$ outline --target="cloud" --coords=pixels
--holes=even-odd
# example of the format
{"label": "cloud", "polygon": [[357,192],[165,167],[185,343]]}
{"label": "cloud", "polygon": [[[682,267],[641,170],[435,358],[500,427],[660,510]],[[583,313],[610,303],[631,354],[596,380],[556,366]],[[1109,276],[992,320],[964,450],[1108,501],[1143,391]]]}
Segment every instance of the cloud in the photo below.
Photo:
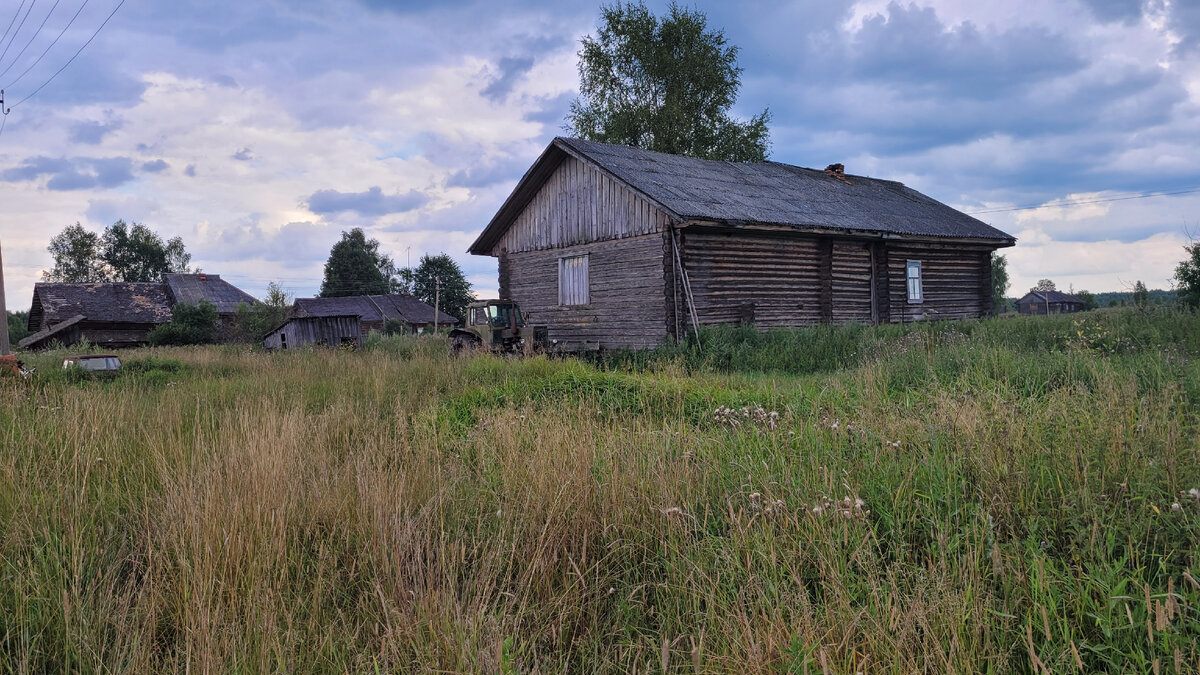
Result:
{"label": "cloud", "polygon": [[308,198],[306,204],[311,212],[321,215],[352,211],[365,216],[379,216],[410,211],[419,208],[428,201],[428,195],[413,190],[403,194],[384,195],[380,187],[376,186],[359,193],[345,193],[334,190],[321,190],[314,193]]}
{"label": "cloud", "polygon": [[69,137],[72,142],[82,143],[95,145],[100,143],[106,135],[123,127],[123,122],[119,120],[115,120],[107,123],[103,123],[92,121],[81,122],[71,127]]}
{"label": "cloud", "polygon": [[161,159],[158,159],[146,162],[141,165],[141,170],[150,173],[159,173],[169,168],[169,164],[165,161]]}
{"label": "cloud", "polygon": [[488,86],[481,90],[481,94],[493,101],[498,101],[503,99],[512,91],[516,81],[530,71],[535,63],[532,56],[525,57],[505,57],[500,60],[498,66],[500,73]]}
{"label": "cloud", "polygon": [[45,188],[56,191],[66,191],[99,188],[113,188],[133,180],[132,167],[132,160],[124,157],[100,158],[52,158],[43,156],[25,159],[20,166],[5,170],[0,176],[5,180],[11,182],[35,180],[45,175],[50,175]]}
{"label": "cloud", "polygon": [[196,177],[196,168],[194,164],[190,164],[185,167],[184,174],[189,177]]}
{"label": "cloud", "polygon": [[248,161],[253,158],[252,153],[250,148],[246,147],[236,152],[232,155],[232,159],[239,161]]}

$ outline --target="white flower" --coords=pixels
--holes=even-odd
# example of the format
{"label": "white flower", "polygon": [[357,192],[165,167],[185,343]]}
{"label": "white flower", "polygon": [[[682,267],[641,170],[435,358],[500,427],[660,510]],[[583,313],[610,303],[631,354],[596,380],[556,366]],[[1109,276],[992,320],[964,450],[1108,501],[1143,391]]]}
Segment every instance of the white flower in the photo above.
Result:
{"label": "white flower", "polygon": [[1174,512],[1178,512],[1182,510],[1182,508],[1180,504],[1176,502],[1177,503],[1172,503],[1171,507],[1171,511]]}

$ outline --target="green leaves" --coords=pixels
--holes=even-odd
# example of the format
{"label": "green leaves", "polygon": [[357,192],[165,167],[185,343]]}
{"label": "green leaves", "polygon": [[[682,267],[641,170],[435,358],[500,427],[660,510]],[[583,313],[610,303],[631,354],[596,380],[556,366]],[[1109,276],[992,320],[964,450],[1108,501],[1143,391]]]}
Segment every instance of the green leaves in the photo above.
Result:
{"label": "green leaves", "polygon": [[320,297],[335,297],[389,294],[391,286],[390,277],[384,272],[393,268],[390,258],[380,253],[378,240],[366,238],[362,228],[355,228],[347,232],[343,232],[341,240],[334,245],[324,269]]}
{"label": "green leaves", "polygon": [[1174,280],[1180,301],[1193,309],[1200,308],[1200,241],[1195,241],[1185,247],[1188,257],[1179,263],[1175,271]]}
{"label": "green leaves", "polygon": [[180,236],[164,241],[160,236],[143,224],[136,223],[129,225],[119,220],[99,235],[84,228],[78,223],[68,227],[52,239],[47,249],[54,258],[54,267],[43,274],[43,280],[53,282],[76,283],[116,281],[121,282],[157,282],[167,273],[189,273],[190,257]]}
{"label": "green leaves", "polygon": [[579,65],[581,97],[572,103],[567,122],[573,135],[589,140],[634,146],[662,152],[709,159],[745,162],[765,161],[768,151],[768,110],[743,123],[730,117],[729,110],[736,101],[742,69],[737,65],[738,47],[728,45],[722,30],[708,30],[706,17],[701,11],[684,9],[672,4],[666,17],[658,19],[642,4],[617,4],[603,8],[597,36],[583,38]]}

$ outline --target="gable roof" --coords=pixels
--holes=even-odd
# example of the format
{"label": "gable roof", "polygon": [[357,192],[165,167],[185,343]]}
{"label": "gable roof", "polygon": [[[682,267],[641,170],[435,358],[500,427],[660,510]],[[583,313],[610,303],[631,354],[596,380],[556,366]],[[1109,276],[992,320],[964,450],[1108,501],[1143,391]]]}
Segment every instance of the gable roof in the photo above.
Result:
{"label": "gable roof", "polygon": [[236,312],[239,305],[244,304],[251,306],[258,304],[258,300],[225,281],[215,274],[173,274],[164,274],[164,281],[175,303],[198,304],[202,300],[213,304],[219,314],[230,314]]}
{"label": "gable roof", "polygon": [[[434,308],[410,295],[397,294],[391,295],[353,296],[322,298],[300,298],[296,300],[293,309],[293,315],[299,317],[322,317],[356,315],[366,322],[377,322],[389,320],[396,320],[411,324],[434,324]],[[438,323],[447,325],[457,323],[458,319],[444,312],[439,312]]]}
{"label": "gable roof", "polygon": [[115,323],[156,324],[170,321],[172,304],[165,284],[145,282],[111,282],[107,283],[35,283],[33,304],[30,317],[30,328],[38,330],[44,327],[55,325],[79,315],[85,316],[87,320]]}
{"label": "gable roof", "polygon": [[1023,302],[1032,298],[1039,299],[1051,303],[1072,303],[1085,304],[1083,300],[1073,295],[1054,290],[1055,291],[1031,291],[1016,302]]}
{"label": "gable roof", "polygon": [[843,178],[827,172],[775,162],[745,163],[705,160],[571,138],[556,138],[523,177],[507,200],[468,251],[486,255],[562,161],[570,155],[601,169],[658,206],[677,222],[693,220],[715,221],[733,225],[756,224],[789,226],[801,230],[841,230],[881,235],[973,239],[1008,247],[1016,238],[897,182],[847,174]]}

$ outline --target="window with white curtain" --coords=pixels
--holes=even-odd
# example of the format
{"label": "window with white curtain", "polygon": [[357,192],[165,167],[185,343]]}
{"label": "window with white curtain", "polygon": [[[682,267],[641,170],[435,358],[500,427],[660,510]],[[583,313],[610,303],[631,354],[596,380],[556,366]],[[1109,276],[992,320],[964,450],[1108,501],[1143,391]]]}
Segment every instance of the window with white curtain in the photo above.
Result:
{"label": "window with white curtain", "polygon": [[559,258],[559,305],[586,305],[590,303],[588,255],[581,255]]}
{"label": "window with white curtain", "polygon": [[923,302],[922,273],[922,265],[920,260],[907,260],[907,289],[908,301],[912,303],[918,303]]}

